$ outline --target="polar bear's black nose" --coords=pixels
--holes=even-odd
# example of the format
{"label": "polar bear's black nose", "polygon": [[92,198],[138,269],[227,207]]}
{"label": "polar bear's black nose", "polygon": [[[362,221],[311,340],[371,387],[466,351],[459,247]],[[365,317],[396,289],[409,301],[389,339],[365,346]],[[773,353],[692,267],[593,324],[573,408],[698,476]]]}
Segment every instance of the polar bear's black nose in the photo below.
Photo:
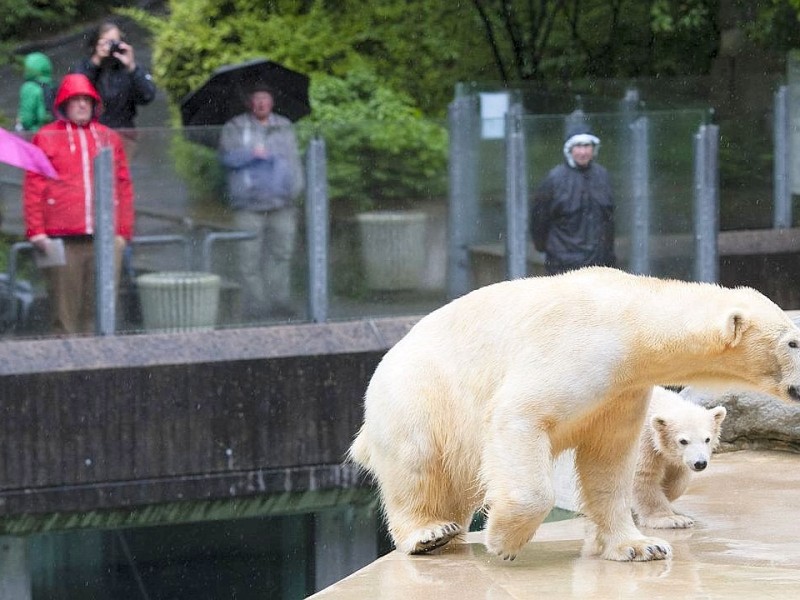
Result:
{"label": "polar bear's black nose", "polygon": [[696,471],[700,471],[704,470],[707,466],[707,461],[703,460],[701,461],[696,461],[693,465],[693,469]]}
{"label": "polar bear's black nose", "polygon": [[793,385],[788,387],[788,393],[791,398],[796,401],[800,401],[800,389],[796,386]]}

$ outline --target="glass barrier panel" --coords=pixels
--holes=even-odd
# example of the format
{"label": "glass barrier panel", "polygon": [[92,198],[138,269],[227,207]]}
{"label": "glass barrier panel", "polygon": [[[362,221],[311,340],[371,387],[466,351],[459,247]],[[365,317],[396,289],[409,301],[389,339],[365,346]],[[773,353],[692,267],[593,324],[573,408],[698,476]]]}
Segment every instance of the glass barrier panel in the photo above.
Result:
{"label": "glass barrier panel", "polygon": [[[222,127],[178,129],[140,128],[133,132],[122,132],[134,192],[135,228],[122,257],[117,300],[117,333],[263,325],[309,321],[309,294],[305,188],[300,189],[291,212],[280,219],[265,218],[264,198],[250,211],[233,197],[232,175],[241,173],[238,167],[225,166],[220,146]],[[301,180],[306,178],[306,148],[313,135],[326,140],[330,233],[328,250],[329,319],[426,313],[444,302],[447,246],[447,130],[441,122],[425,122],[409,140],[383,122],[346,124],[323,131],[313,130],[301,122],[296,126]],[[28,248],[17,255],[15,269],[26,284],[37,285],[35,295],[41,299],[36,327],[11,325],[15,335],[50,335],[47,307],[49,300],[39,272],[31,263],[32,250]],[[21,206],[22,170],[3,170],[6,227],[18,242],[25,238]],[[274,260],[283,266],[266,274],[262,246],[271,249]],[[380,252],[388,262],[373,265]]]}
{"label": "glass barrier panel", "polygon": [[[220,149],[222,127],[178,129],[140,128],[134,132],[121,132],[134,190],[135,233],[122,256],[117,304],[117,333],[309,322],[308,228],[306,223],[307,181],[296,197],[295,208],[283,221],[266,223],[261,205],[249,212],[234,200],[231,186],[243,180],[238,166],[224,166]],[[328,268],[328,320],[426,313],[447,301],[449,202],[449,155],[447,125],[439,121],[420,121],[414,132],[385,121],[335,124],[321,130],[301,121],[294,126],[302,178],[307,179],[306,152],[315,135],[325,141],[329,235],[325,258]],[[647,273],[691,280],[693,272],[694,135],[709,118],[708,110],[639,111],[635,116],[646,121],[646,152],[634,144],[629,111],[585,113],[601,142],[597,161],[608,169],[613,183],[618,266],[631,271],[641,258],[633,241],[641,231],[641,202],[647,202]],[[23,170],[0,164],[0,198],[2,202],[3,268],[0,285],[0,334],[10,337],[43,336],[51,333],[45,270],[36,269],[32,247],[26,243],[22,206]],[[475,152],[478,209],[468,226],[468,266],[473,288],[505,279],[507,149],[504,118],[482,119]],[[523,118],[528,202],[552,167],[563,161],[563,143],[569,115],[527,115]],[[741,195],[721,190],[722,228],[744,228],[764,219],[769,203],[755,199],[751,211],[741,211]],[[285,267],[259,291],[248,277],[264,281],[261,245],[272,246]],[[543,257],[528,244],[528,274],[543,273]],[[77,131],[63,137],[60,150],[76,160]],[[640,178],[644,167],[647,181],[643,198]],[[723,162],[727,142],[722,140],[720,154]],[[175,297],[180,292],[187,296],[181,305]],[[54,206],[60,198],[44,198]],[[203,313],[189,319],[188,312]]]}
{"label": "glass barrier panel", "polygon": [[444,123],[433,121],[420,122],[413,131],[403,131],[384,121],[340,124],[312,132],[299,129],[302,140],[318,134],[326,141],[330,234],[328,257],[329,279],[329,319],[334,320],[417,314],[424,314],[444,303],[447,259],[447,133]]}

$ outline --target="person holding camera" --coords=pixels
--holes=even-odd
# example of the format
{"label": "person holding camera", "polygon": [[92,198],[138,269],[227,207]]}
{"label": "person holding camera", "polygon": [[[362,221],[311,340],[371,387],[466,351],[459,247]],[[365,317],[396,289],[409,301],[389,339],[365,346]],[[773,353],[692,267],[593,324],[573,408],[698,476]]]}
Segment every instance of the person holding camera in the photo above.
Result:
{"label": "person holding camera", "polygon": [[85,74],[99,93],[105,110],[100,117],[101,123],[114,129],[122,129],[123,138],[134,139],[135,118],[138,106],[150,103],[155,98],[156,88],[150,75],[136,63],[134,47],[125,41],[123,33],[118,24],[110,19],[101,23],[88,38],[88,45],[92,54],[72,67],[71,72]]}

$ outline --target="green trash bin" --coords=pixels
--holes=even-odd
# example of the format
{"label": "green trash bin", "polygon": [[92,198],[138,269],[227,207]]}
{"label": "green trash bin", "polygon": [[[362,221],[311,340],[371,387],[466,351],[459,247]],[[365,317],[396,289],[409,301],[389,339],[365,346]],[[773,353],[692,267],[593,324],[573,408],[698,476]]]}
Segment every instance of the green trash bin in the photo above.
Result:
{"label": "green trash bin", "polygon": [[148,331],[170,332],[203,329],[212,329],[216,326],[219,306],[221,279],[217,274],[201,272],[157,272],[139,276],[136,280],[139,291],[144,329]]}

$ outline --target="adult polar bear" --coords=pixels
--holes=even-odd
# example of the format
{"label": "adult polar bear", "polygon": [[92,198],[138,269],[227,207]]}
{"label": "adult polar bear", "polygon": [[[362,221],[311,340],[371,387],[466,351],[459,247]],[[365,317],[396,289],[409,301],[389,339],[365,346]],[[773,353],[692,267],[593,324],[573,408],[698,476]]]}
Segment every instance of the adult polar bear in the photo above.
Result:
{"label": "adult polar bear", "polygon": [[630,509],[637,445],[653,385],[750,388],[790,400],[800,400],[800,331],[779,307],[754,290],[636,276],[610,268],[594,267],[559,275],[502,282],[472,292],[423,317],[381,360],[366,391],[364,423],[350,450],[350,458],[373,474],[379,487],[389,530],[398,550],[409,553],[428,552],[465,532],[475,510],[485,506],[488,518],[484,541],[489,551],[512,560],[533,535],[554,504],[551,474],[552,458],[565,449],[575,447],[577,471],[583,493],[582,510],[594,525],[596,547],[604,558],[621,561],[663,559],[672,553],[664,540],[644,536],[635,526]]}

